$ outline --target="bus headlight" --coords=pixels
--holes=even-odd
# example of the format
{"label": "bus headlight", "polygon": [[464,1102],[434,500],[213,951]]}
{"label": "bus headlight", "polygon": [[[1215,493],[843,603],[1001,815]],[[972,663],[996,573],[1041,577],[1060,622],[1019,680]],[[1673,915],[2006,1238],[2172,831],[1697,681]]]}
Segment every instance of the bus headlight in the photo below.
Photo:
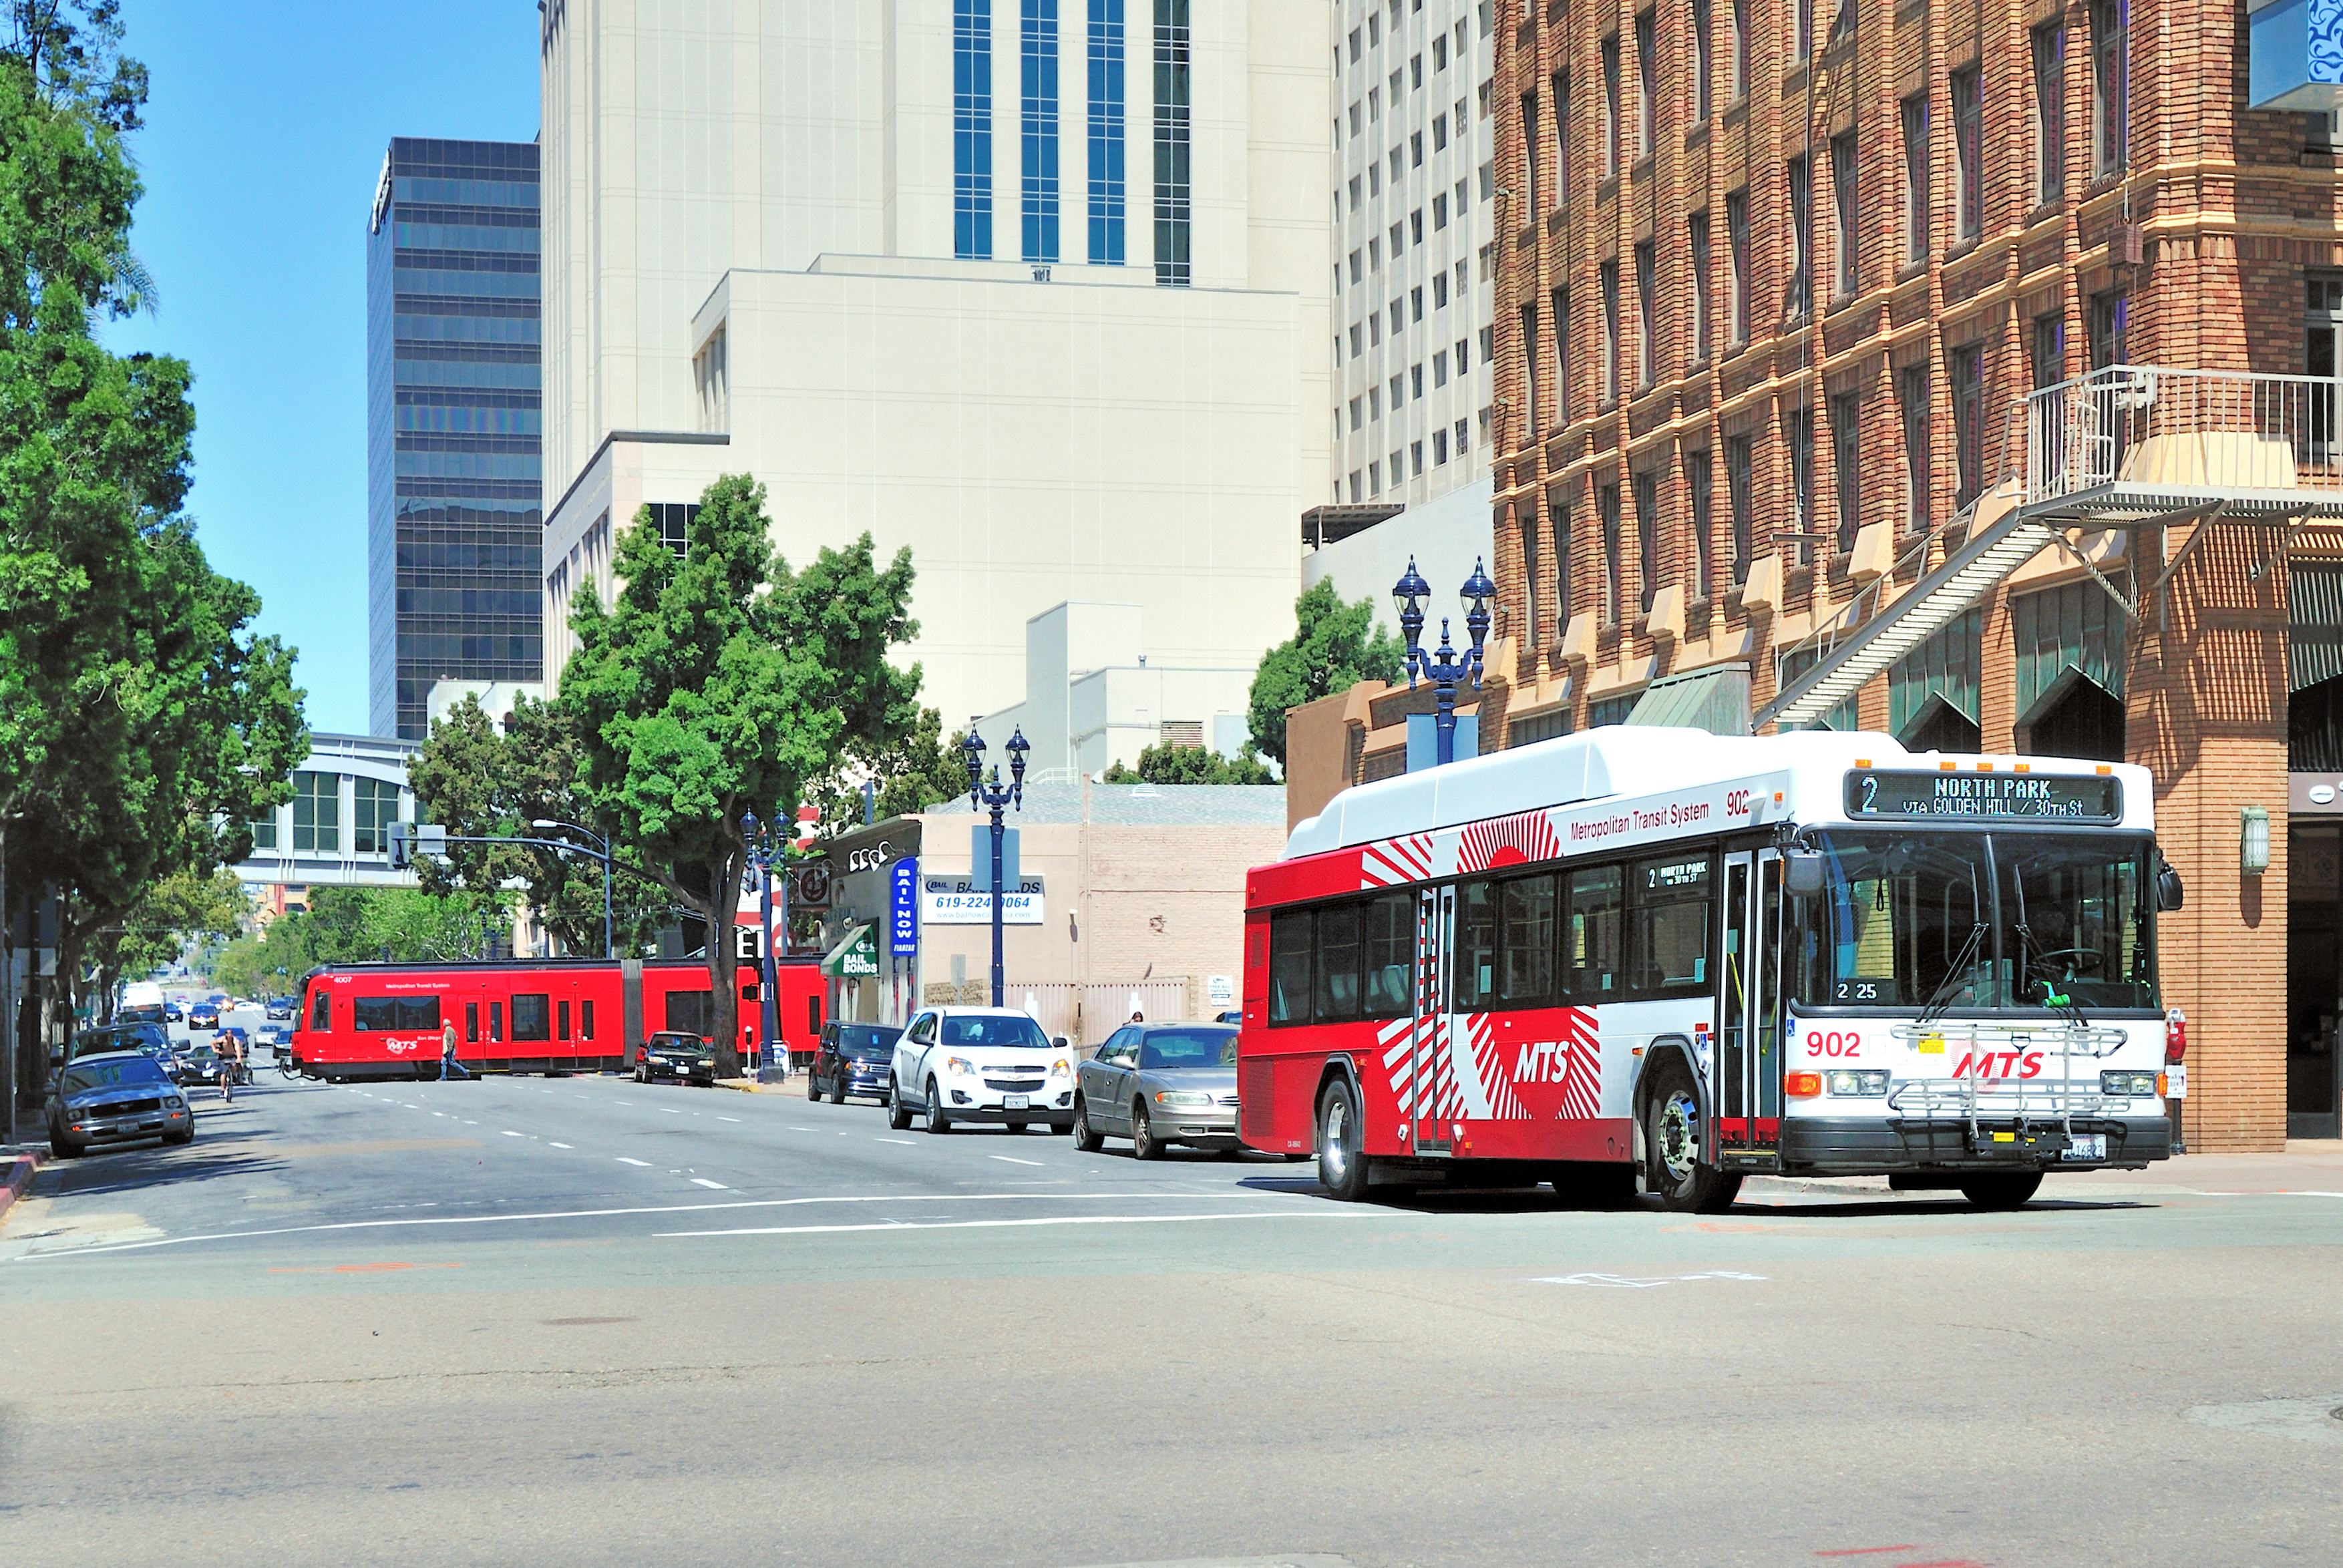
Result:
{"label": "bus headlight", "polygon": [[2158,1093],[2157,1074],[2153,1071],[2133,1070],[2110,1070],[2101,1072],[2102,1093],[2111,1097],[2154,1097]]}
{"label": "bus headlight", "polygon": [[1890,1073],[1884,1070],[1836,1070],[1826,1073],[1828,1093],[1835,1097],[1883,1097],[1889,1091]]}

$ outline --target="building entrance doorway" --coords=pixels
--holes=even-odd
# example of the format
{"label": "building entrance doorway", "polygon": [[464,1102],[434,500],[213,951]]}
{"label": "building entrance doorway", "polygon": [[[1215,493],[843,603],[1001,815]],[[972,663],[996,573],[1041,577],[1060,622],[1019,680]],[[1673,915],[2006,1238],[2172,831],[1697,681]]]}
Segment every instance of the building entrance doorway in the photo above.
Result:
{"label": "building entrance doorway", "polygon": [[2343,1021],[2343,822],[2291,827],[2288,836],[2288,1136],[2294,1138],[2334,1138],[2343,1131],[2343,1103],[2338,1103],[2338,1023]]}

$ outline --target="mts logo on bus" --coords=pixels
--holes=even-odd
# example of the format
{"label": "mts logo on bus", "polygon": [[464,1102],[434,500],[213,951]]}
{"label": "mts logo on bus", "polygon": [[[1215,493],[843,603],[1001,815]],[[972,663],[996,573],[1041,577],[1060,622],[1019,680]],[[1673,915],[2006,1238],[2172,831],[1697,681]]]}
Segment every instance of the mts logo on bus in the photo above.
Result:
{"label": "mts logo on bus", "polygon": [[2039,1050],[2013,1051],[1965,1053],[1951,1070],[1954,1078],[1970,1077],[2030,1080],[2037,1076],[2043,1069],[2045,1053]]}
{"label": "mts logo on bus", "polygon": [[1535,1041],[1523,1044],[1518,1054],[1513,1077],[1514,1083],[1566,1083],[1570,1075],[1568,1051],[1564,1043],[1553,1041]]}

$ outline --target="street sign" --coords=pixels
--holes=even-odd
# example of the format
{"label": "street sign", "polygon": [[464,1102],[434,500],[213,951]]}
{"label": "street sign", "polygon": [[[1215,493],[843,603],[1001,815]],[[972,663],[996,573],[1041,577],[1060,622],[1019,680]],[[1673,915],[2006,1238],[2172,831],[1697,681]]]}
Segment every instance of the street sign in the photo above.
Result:
{"label": "street sign", "polygon": [[909,856],[893,863],[890,872],[890,950],[898,955],[907,955],[916,950],[919,943],[920,882],[917,858]]}
{"label": "street sign", "polygon": [[[978,823],[971,828],[971,871],[969,879],[976,890],[988,892],[992,889],[991,869],[991,829],[989,823]],[[1003,829],[1001,869],[1003,881],[1014,890],[1022,879],[1021,874],[1019,829],[1011,827]]]}
{"label": "street sign", "polygon": [[1211,975],[1207,981],[1207,1001],[1214,1008],[1225,1009],[1233,1005],[1235,994],[1233,978],[1226,975]]}
{"label": "street sign", "polygon": [[735,960],[740,962],[756,963],[761,960],[763,934],[759,927],[754,924],[737,924],[734,929]]}
{"label": "street sign", "polygon": [[[993,894],[976,887],[970,877],[927,877],[921,879],[920,920],[930,925],[983,925],[991,923]],[[1003,925],[1039,925],[1044,919],[1044,880],[1039,876],[1023,879],[1002,902]]]}
{"label": "street sign", "polygon": [[876,977],[880,972],[876,938],[871,927],[857,926],[852,936],[841,943],[825,960],[821,967],[824,972],[835,978],[850,979]]}

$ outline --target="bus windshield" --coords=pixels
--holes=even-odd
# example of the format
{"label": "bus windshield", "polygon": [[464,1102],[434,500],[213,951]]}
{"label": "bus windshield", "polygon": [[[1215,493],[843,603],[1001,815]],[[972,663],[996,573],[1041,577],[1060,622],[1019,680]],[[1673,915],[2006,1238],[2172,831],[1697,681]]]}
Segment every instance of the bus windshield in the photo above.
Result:
{"label": "bus windshield", "polygon": [[1795,950],[1787,956],[1798,1000],[1812,1007],[2036,1010],[2069,1002],[2080,1009],[2154,1010],[2157,1005],[2153,949],[2151,845],[2138,837],[2066,833],[1837,832],[1815,836],[1831,871],[1823,893],[1801,901]]}

